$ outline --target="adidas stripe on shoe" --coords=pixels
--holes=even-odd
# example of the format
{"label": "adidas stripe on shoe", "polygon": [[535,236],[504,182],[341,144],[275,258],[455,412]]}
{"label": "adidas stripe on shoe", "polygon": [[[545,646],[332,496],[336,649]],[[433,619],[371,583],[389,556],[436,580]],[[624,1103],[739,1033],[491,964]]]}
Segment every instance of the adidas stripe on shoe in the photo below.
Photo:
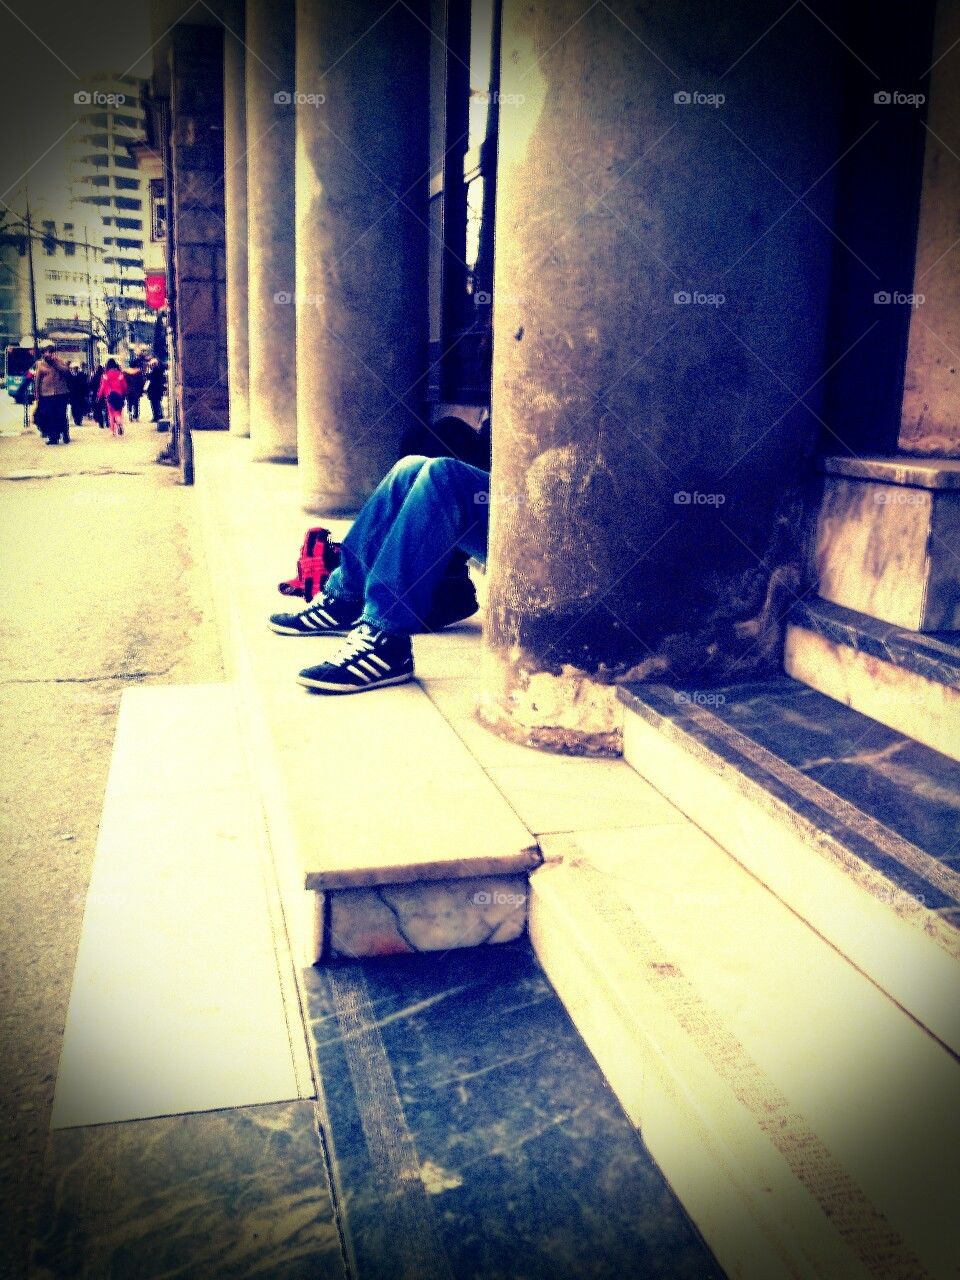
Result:
{"label": "adidas stripe on shoe", "polygon": [[361,623],[352,630],[343,646],[333,654],[327,662],[302,670],[298,677],[299,683],[314,691],[337,694],[361,692],[380,687],[407,682],[413,678],[414,672],[411,641],[408,636],[379,631],[367,623]]}
{"label": "adidas stripe on shoe", "polygon": [[268,626],[277,634],[294,636],[347,635],[355,625],[363,605],[357,602],[329,596],[321,592],[308,606],[296,613],[278,613],[269,617]]}

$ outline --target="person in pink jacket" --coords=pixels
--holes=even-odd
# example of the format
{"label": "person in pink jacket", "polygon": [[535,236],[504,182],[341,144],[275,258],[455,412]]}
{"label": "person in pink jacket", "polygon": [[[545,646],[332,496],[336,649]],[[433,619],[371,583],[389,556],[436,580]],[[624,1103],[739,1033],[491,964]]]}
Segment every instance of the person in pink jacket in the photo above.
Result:
{"label": "person in pink jacket", "polygon": [[97,397],[103,401],[106,409],[107,422],[112,434],[116,437],[124,435],[124,407],[126,402],[127,380],[116,359],[111,357],[106,364]]}

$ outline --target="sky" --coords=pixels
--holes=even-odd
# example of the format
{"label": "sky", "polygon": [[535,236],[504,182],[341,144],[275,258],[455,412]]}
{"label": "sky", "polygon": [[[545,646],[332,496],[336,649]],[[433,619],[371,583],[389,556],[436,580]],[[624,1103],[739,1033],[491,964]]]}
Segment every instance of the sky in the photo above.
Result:
{"label": "sky", "polygon": [[32,200],[54,199],[65,184],[65,135],[78,116],[74,96],[85,89],[87,76],[101,70],[148,76],[151,70],[149,0],[51,0],[41,5],[35,0],[0,0],[0,46],[3,70],[0,76],[0,201],[22,207],[23,174],[30,185]]}

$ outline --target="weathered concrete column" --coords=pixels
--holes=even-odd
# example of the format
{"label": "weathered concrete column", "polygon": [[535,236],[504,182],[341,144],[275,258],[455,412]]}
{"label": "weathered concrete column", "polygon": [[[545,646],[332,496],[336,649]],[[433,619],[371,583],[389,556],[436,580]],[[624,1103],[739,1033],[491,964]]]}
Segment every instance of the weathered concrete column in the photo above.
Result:
{"label": "weathered concrete column", "polygon": [[943,456],[960,456],[960,363],[955,352],[960,325],[960,171],[956,156],[960,148],[960,49],[960,6],[950,0],[939,0],[929,87],[928,121],[914,283],[915,303],[911,320],[900,437],[900,449]]}
{"label": "weathered concrete column", "polygon": [[841,48],[817,20],[799,6],[744,57],[770,22],[762,0],[725,7],[722,23],[709,0],[651,6],[643,0],[585,10],[579,0],[505,0],[494,303],[493,450],[489,584],[482,719],[505,736],[556,750],[611,753],[619,749],[620,721],[613,682],[629,675],[662,679],[750,674],[770,654],[769,627],[783,583],[796,574],[795,492],[814,433],[822,382],[832,237],[791,191],[827,221],[832,213],[831,167],[839,154]]}
{"label": "weathered concrete column", "polygon": [[249,361],[249,420],[254,459],[291,461],[296,459],[296,366],[294,186],[293,179],[295,149],[294,58],[295,21],[293,0],[248,0],[246,12],[246,87]]}
{"label": "weathered concrete column", "polygon": [[224,177],[227,285],[227,339],[230,430],[239,436],[250,436],[249,409],[248,280],[247,166],[244,29],[245,21],[243,0],[229,0],[225,11],[224,56]]}
{"label": "weathered concrete column", "polygon": [[421,415],[427,357],[427,196],[430,33],[426,0],[397,6],[378,22],[384,6],[376,0],[300,0],[297,16],[297,275],[299,463],[306,509],[329,514],[357,509],[395,459],[401,433]]}

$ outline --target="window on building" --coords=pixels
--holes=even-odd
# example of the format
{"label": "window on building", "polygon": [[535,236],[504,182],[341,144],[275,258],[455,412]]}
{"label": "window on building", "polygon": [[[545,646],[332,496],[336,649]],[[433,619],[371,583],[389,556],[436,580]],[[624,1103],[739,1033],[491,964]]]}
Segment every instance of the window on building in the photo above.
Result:
{"label": "window on building", "polygon": [[156,242],[166,241],[166,214],[167,210],[164,179],[150,179],[149,188],[149,193],[151,205],[151,241]]}
{"label": "window on building", "polygon": [[118,228],[134,230],[142,230],[143,223],[141,219],[117,217],[116,224]]}
{"label": "window on building", "polygon": [[120,154],[114,154],[114,164],[119,168],[137,170],[137,163],[134,157]]}
{"label": "window on building", "polygon": [[113,198],[115,207],[119,209],[131,210],[135,210],[139,211],[142,207],[142,203],[140,200],[117,196]]}
{"label": "window on building", "polygon": [[123,177],[118,175],[114,177],[114,184],[117,189],[128,190],[139,190],[140,186],[140,180]]}
{"label": "window on building", "polygon": [[54,221],[50,220],[43,220],[41,224],[42,232],[41,242],[45,253],[49,256],[54,256],[57,247],[56,238],[56,229]]}
{"label": "window on building", "polygon": [[143,240],[139,239],[119,238],[115,240],[116,246],[127,249],[143,250]]}

